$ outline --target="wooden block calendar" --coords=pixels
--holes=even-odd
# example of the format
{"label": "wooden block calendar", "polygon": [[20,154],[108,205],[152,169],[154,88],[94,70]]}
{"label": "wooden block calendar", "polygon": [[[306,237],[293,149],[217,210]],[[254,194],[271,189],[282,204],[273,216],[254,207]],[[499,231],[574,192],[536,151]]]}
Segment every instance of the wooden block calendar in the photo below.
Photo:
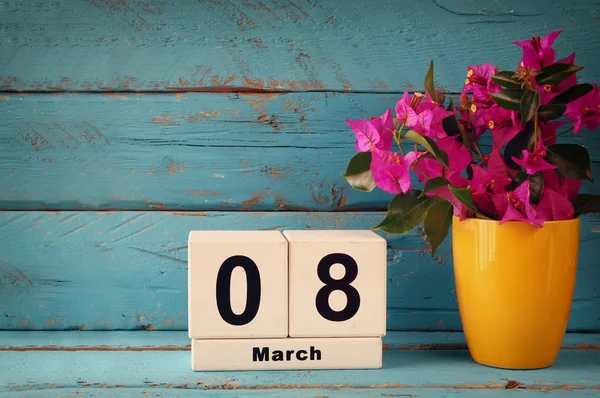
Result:
{"label": "wooden block calendar", "polygon": [[378,368],[382,366],[382,338],[386,329],[386,241],[370,230],[291,230],[282,232],[276,231],[191,231],[188,243],[188,294],[189,336],[192,340],[192,370],[328,369]]}

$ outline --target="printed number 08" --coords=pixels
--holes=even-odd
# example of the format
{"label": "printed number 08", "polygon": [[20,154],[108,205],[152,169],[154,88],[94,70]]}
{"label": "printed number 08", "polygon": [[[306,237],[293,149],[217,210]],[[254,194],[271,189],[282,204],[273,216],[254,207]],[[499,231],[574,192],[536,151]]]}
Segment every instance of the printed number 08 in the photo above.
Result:
{"label": "printed number 08", "polygon": [[[260,274],[257,266],[249,257],[238,255],[227,258],[218,271],[216,286],[216,300],[219,313],[224,321],[232,325],[239,326],[247,324],[253,320],[258,312],[261,296],[261,287]],[[358,267],[356,262],[351,256],[341,253],[334,253],[326,256],[320,261],[317,267],[317,274],[321,282],[325,284],[317,293],[315,302],[316,308],[320,315],[329,321],[340,322],[348,320],[358,312],[360,305],[360,294],[351,284],[356,278],[358,274]],[[239,315],[234,313],[231,306],[231,280],[232,272],[238,266],[242,267],[246,274],[247,283],[246,306],[243,312]],[[333,310],[329,304],[329,297],[334,290],[339,290],[345,293],[347,300],[346,307],[339,311]],[[345,276],[338,280],[332,278],[330,272],[333,265],[339,263],[345,267]]]}

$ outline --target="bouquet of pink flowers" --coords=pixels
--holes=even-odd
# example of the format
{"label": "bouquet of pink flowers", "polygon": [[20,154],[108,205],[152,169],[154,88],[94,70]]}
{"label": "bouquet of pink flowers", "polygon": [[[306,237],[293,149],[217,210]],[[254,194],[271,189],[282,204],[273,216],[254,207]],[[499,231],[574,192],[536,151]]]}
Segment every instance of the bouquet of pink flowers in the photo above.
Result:
{"label": "bouquet of pink flowers", "polygon": [[[447,235],[453,215],[463,220],[472,217],[495,220],[528,222],[542,228],[544,222],[571,219],[585,213],[600,211],[600,195],[578,194],[584,178],[592,182],[590,157],[585,147],[571,143],[557,143],[557,137],[568,133],[579,134],[584,127],[591,131],[600,125],[600,90],[596,84],[577,83],[576,73],[584,68],[574,64],[575,54],[557,61],[552,44],[560,33],[560,29],[542,38],[513,42],[522,49],[522,59],[515,71],[499,71],[491,64],[469,66],[464,85],[457,105],[451,98],[445,107],[445,96],[434,89],[433,60],[425,77],[425,94],[405,92],[395,107],[395,118],[389,107],[382,116],[363,120],[346,120],[356,137],[355,146],[358,152],[350,161],[343,177],[355,188],[362,191],[371,191],[376,188],[395,195],[391,201],[385,219],[375,228],[392,234],[404,234],[424,223],[424,230],[432,246],[432,254]],[[422,189],[414,189],[412,174],[422,185]],[[481,151],[487,136],[490,153]],[[408,152],[402,144],[415,144]],[[398,151],[393,150],[395,141]]]}

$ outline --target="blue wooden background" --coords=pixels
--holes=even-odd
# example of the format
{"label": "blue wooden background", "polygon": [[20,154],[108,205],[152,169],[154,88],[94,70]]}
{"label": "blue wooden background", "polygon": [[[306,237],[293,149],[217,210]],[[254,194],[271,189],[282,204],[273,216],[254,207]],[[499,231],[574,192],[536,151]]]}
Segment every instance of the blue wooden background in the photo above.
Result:
{"label": "blue wooden background", "polygon": [[[430,58],[435,59],[437,88],[454,95],[461,90],[467,65],[488,62],[512,68],[520,58],[520,49],[509,42],[564,28],[555,46],[560,58],[575,50],[582,80],[599,83],[600,4],[592,0],[573,0],[569,2],[470,0],[393,1],[279,0],[162,0],[0,1],[0,321],[0,330],[185,330],[187,323],[186,270],[186,236],[190,229],[370,228],[382,219],[390,196],[382,192],[366,194],[352,190],[340,177],[354,151],[352,134],[342,119],[379,115],[406,90],[420,90]],[[393,330],[460,330],[449,240],[433,258],[421,230],[405,236],[388,236],[388,329]],[[583,218],[578,278],[569,331],[600,331],[600,265],[597,246],[600,235],[600,215]],[[598,131],[581,133],[575,140],[591,150],[594,174],[600,176],[600,137]],[[583,191],[600,193],[600,184],[584,184]]]}

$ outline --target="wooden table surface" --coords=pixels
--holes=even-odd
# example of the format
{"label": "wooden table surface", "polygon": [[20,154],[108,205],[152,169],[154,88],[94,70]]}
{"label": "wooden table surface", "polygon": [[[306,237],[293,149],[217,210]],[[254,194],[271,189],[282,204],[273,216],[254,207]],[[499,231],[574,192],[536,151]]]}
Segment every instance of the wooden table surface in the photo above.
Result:
{"label": "wooden table surface", "polygon": [[306,396],[349,397],[382,396],[433,397],[450,396],[491,397],[511,396],[532,397],[591,397],[600,395],[600,334],[567,334],[557,362],[551,367],[541,370],[519,371],[491,368],[474,363],[466,349],[463,333],[431,332],[427,333],[391,332],[384,337],[383,367],[379,369],[360,370],[191,372],[189,341],[186,332],[0,332],[0,396],[121,396],[260,396]]}

